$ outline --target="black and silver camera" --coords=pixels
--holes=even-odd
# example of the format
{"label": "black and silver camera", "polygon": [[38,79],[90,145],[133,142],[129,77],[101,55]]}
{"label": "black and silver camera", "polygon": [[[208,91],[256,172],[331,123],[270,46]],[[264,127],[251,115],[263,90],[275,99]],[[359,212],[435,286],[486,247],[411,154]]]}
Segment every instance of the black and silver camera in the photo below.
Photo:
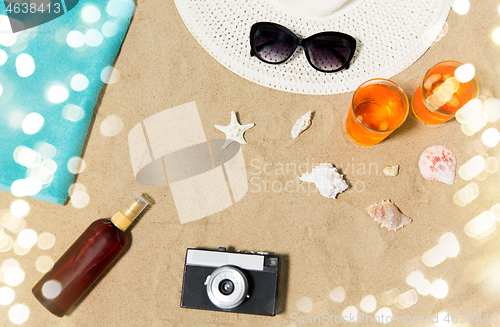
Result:
{"label": "black and silver camera", "polygon": [[193,249],[188,249],[186,255],[181,301],[181,308],[187,308],[209,310],[272,316],[275,316],[278,269],[278,256],[261,253],[255,254],[227,252],[225,248],[220,247],[218,251]]}

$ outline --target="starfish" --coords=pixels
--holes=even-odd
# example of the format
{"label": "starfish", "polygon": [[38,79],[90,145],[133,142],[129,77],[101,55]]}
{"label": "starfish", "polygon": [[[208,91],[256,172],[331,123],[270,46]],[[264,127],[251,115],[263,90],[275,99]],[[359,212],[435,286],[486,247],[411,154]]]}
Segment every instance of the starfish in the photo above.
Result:
{"label": "starfish", "polygon": [[247,144],[243,136],[243,133],[255,125],[254,123],[244,125],[240,125],[234,112],[235,111],[231,111],[231,123],[227,126],[215,125],[215,129],[216,128],[226,134],[226,138],[225,142],[222,147],[223,150],[225,148],[235,140],[241,144]]}

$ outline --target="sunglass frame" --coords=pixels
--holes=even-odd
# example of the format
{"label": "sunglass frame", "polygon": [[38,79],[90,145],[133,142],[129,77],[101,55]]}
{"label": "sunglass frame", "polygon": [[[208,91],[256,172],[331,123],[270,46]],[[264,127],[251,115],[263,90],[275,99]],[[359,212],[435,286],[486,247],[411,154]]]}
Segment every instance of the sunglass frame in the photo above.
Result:
{"label": "sunglass frame", "polygon": [[[270,22],[259,22],[252,25],[250,32],[250,42],[251,48],[250,55],[256,57],[264,63],[277,65],[284,63],[290,59],[296,51],[298,46],[301,46],[304,50],[307,60],[312,67],[320,72],[329,73],[334,73],[348,68],[356,50],[356,42],[355,38],[345,33],[332,31],[327,31],[314,34],[304,39],[299,37],[289,29],[279,24]],[[340,67],[334,70],[324,70],[315,66],[312,62],[307,49],[308,43],[321,36],[332,36],[344,38],[348,43],[350,52],[344,64]],[[266,60],[259,55],[254,42],[255,34],[260,27],[267,27],[265,26],[277,28],[293,38],[294,42],[294,47],[289,56],[284,60],[277,62],[271,62]]]}

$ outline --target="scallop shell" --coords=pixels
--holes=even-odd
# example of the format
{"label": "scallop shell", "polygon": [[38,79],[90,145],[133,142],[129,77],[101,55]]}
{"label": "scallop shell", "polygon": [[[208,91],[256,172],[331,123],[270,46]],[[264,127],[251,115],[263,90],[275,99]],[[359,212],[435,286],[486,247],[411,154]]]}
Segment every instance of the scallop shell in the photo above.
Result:
{"label": "scallop shell", "polygon": [[310,110],[296,121],[291,131],[291,135],[292,139],[295,139],[301,133],[309,127],[311,123],[311,117],[312,111]]}
{"label": "scallop shell", "polygon": [[383,201],[373,204],[366,208],[366,210],[371,217],[377,222],[381,224],[381,228],[385,227],[389,230],[396,230],[412,222],[412,219],[408,217],[401,213],[397,207],[389,200],[383,200]]}
{"label": "scallop shell", "polygon": [[444,146],[438,145],[427,148],[422,154],[419,161],[419,166],[422,176],[428,180],[433,181],[437,181],[452,185],[455,180],[456,164],[456,159],[452,151]]}
{"label": "scallop shell", "polygon": [[337,168],[333,167],[332,163],[322,163],[313,169],[311,173],[304,173],[299,179],[304,182],[316,183],[315,184],[321,194],[325,197],[334,199],[340,193],[344,191],[348,188],[348,185],[341,174],[338,173]]}

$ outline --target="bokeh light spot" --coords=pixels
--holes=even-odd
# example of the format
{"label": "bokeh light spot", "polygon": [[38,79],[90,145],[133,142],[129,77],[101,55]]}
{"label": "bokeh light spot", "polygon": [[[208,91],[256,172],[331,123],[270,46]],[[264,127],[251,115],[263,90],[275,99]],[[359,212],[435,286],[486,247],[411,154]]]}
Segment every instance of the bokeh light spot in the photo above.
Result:
{"label": "bokeh light spot", "polygon": [[17,38],[16,34],[12,33],[12,28],[11,30],[9,19],[8,17],[4,15],[0,15],[0,45],[7,47],[11,46],[16,43],[17,39]]}
{"label": "bokeh light spot", "polygon": [[401,309],[405,309],[415,304],[418,300],[418,295],[414,290],[410,290],[406,292],[399,295],[396,299],[396,306]]}
{"label": "bokeh light spot", "polygon": [[83,20],[89,23],[93,23],[98,21],[101,17],[101,12],[95,6],[89,5],[82,9],[81,16]]}
{"label": "bokeh light spot", "polygon": [[[358,311],[356,307],[352,306],[349,306],[342,311],[342,315],[341,315],[344,319],[345,321],[350,322],[357,322],[358,315]],[[351,318],[355,317],[354,318],[354,319]]]}
{"label": "bokeh light spot", "polygon": [[439,299],[444,299],[448,294],[448,284],[443,280],[442,279],[438,279],[431,284],[431,287],[430,294]]}
{"label": "bokeh light spot", "polygon": [[107,22],[105,23],[104,23],[101,30],[102,34],[106,37],[112,37],[116,35],[118,33],[119,29],[118,25],[112,22]]}
{"label": "bokeh light spot", "polygon": [[12,267],[8,269],[7,269],[4,276],[5,282],[8,286],[17,286],[19,285],[23,282],[25,277],[25,273],[21,268],[17,267]]}
{"label": "bokeh light spot", "polygon": [[429,46],[431,46],[436,42],[440,41],[447,33],[449,29],[448,23],[445,21],[440,21],[426,31],[422,36],[422,41]]}
{"label": "bokeh light spot", "polygon": [[470,8],[470,4],[469,0],[455,0],[452,5],[452,8],[456,13],[460,15],[464,15],[468,13]]}
{"label": "bokeh light spot", "polygon": [[35,265],[37,270],[42,273],[45,273],[49,271],[53,268],[54,264],[54,260],[51,258],[47,256],[41,256],[36,260]]}
{"label": "bokeh light spot", "polygon": [[42,127],[44,123],[44,119],[43,116],[38,113],[29,113],[23,120],[22,124],[22,128],[23,132],[29,135],[31,135],[37,133]]}
{"label": "bokeh light spot", "polygon": [[9,126],[14,129],[20,129],[22,125],[22,122],[26,116],[26,112],[20,109],[14,109],[14,108],[9,112],[8,117]]}
{"label": "bokeh light spot", "polygon": [[5,272],[11,268],[20,268],[20,263],[15,259],[12,258],[4,260],[0,266],[0,270],[1,274],[5,274]]}
{"label": "bokeh light spot", "polygon": [[362,311],[369,313],[370,313],[376,310],[377,304],[376,298],[372,295],[368,295],[364,297],[363,297],[360,303],[360,307]]}
{"label": "bokeh light spot", "polygon": [[42,188],[43,185],[40,179],[36,177],[31,176],[24,179],[17,180],[12,183],[11,188],[11,193],[15,196],[21,197],[24,196],[32,196],[38,194]]}
{"label": "bokeh light spot", "polygon": [[465,64],[460,66],[456,69],[454,74],[457,80],[461,83],[466,83],[470,81],[474,78],[475,74],[475,69],[473,65],[471,64]]}
{"label": "bokeh light spot", "polygon": [[437,319],[435,323],[433,324],[437,327],[447,327],[451,326],[453,317],[449,317],[451,316],[446,312],[441,312],[437,315]]}
{"label": "bokeh light spot", "polygon": [[20,77],[28,77],[33,74],[33,73],[35,69],[35,63],[33,59],[30,55],[23,53],[16,58],[16,60],[15,64],[17,72]]}
{"label": "bokeh light spot", "polygon": [[383,303],[386,305],[391,305],[395,304],[396,300],[396,298],[400,295],[400,291],[396,288],[392,289],[383,293],[381,299],[382,303]]}
{"label": "bokeh light spot", "polygon": [[42,287],[42,294],[45,298],[50,299],[56,298],[61,292],[62,290],[62,285],[59,281],[55,280],[50,280],[46,282],[45,282],[43,286]]}
{"label": "bokeh light spot", "polygon": [[493,42],[500,45],[500,27],[499,27],[495,29],[492,34],[492,38]]}
{"label": "bokeh light spot", "polygon": [[311,299],[307,297],[303,297],[297,301],[297,308],[299,311],[306,312],[311,312],[313,308],[313,304]]}
{"label": "bokeh light spot", "polygon": [[497,158],[493,157],[489,157],[489,158],[485,160],[485,171],[490,174],[493,174],[497,172],[499,167],[499,163]]}
{"label": "bokeh light spot", "polygon": [[85,169],[86,168],[86,164],[84,160],[82,158],[78,157],[73,157],[68,160],[68,162],[67,167],[70,172],[74,174],[78,174],[82,173]]}
{"label": "bokeh light spot", "polygon": [[117,82],[120,78],[120,74],[119,70],[111,66],[107,66],[109,67],[104,68],[101,73],[101,79],[104,83],[109,84],[113,84]]}
{"label": "bokeh light spot", "polygon": [[85,41],[88,46],[92,47],[96,47],[100,45],[103,41],[103,37],[101,33],[97,30],[93,29],[89,29],[85,34]]}
{"label": "bokeh light spot", "polygon": [[70,31],[67,36],[66,41],[69,46],[73,48],[78,48],[84,45],[85,43],[85,35],[79,31],[73,30],[74,31]]}
{"label": "bokeh light spot", "polygon": [[133,11],[134,7],[133,1],[127,0],[110,0],[107,5],[107,6],[106,10],[109,15],[113,17],[117,17],[126,18],[129,13]]}
{"label": "bokeh light spot", "polygon": [[28,320],[30,313],[30,312],[29,308],[25,305],[21,304],[16,304],[9,309],[9,314],[8,312],[9,319],[12,323],[17,324],[22,324]]}
{"label": "bokeh light spot", "polygon": [[440,264],[445,261],[447,257],[445,253],[443,253],[439,247],[435,246],[429,250],[424,253],[422,257],[422,261],[426,266],[430,267],[434,267]]}
{"label": "bokeh light spot", "polygon": [[67,88],[61,85],[55,85],[51,87],[50,88],[47,93],[47,97],[49,101],[56,104],[64,102],[68,98],[69,94]]}
{"label": "bokeh light spot", "polygon": [[85,207],[89,204],[90,200],[90,198],[88,194],[86,192],[82,191],[76,191],[78,192],[74,192],[71,197],[71,204],[76,208],[80,209]]}
{"label": "bokeh light spot", "polygon": [[487,146],[491,148],[497,146],[500,140],[500,132],[495,128],[489,128],[482,133],[481,139],[483,143]]}
{"label": "bokeh light spot", "polygon": [[441,251],[443,251],[448,258],[452,258],[457,256],[459,254],[460,250],[460,246],[454,234],[450,232],[449,232],[442,235],[439,240],[439,247]]}
{"label": "bokeh light spot", "polygon": [[474,218],[465,225],[464,229],[466,234],[471,237],[476,239],[481,240],[485,238],[494,232],[496,228],[496,219],[495,214],[489,211],[485,211],[479,215]]}
{"label": "bokeh light spot", "polygon": [[468,126],[466,125],[468,124],[461,124],[461,128],[460,126],[462,132],[467,136],[472,136],[476,133],[474,131],[470,130]]}
{"label": "bokeh light spot", "polygon": [[74,121],[75,122],[80,120],[84,117],[85,113],[83,109],[79,106],[72,104],[67,104],[63,109],[63,117],[66,119],[70,121]]}
{"label": "bokeh light spot", "polygon": [[496,203],[498,204],[493,205],[490,211],[495,217],[497,221],[500,221],[500,203]]}
{"label": "bokeh light spot", "polygon": [[82,191],[85,193],[87,192],[87,190],[86,186],[80,183],[75,183],[71,185],[68,191],[70,198],[75,192]]}
{"label": "bokeh light spot", "polygon": [[374,321],[378,321],[378,322],[383,324],[387,324],[391,322],[393,318],[393,314],[391,309],[387,307],[382,307],[384,308],[380,308],[375,314]]}
{"label": "bokeh light spot", "polygon": [[35,149],[44,159],[51,159],[55,157],[57,153],[57,152],[56,148],[52,145],[46,142],[40,142],[36,144]]}
{"label": "bokeh light spot", "polygon": [[409,274],[406,279],[407,284],[411,286],[416,288],[417,287],[425,280],[423,273],[417,270]]}
{"label": "bokeh light spot", "polygon": [[87,77],[85,75],[81,74],[77,74],[73,76],[70,83],[72,89],[75,91],[79,92],[84,90],[88,87],[89,83],[89,81]]}
{"label": "bokeh light spot", "polygon": [[460,122],[461,124],[465,124],[477,117],[481,112],[483,106],[482,102],[478,99],[473,99],[469,101],[466,104],[456,112],[456,120]]}
{"label": "bokeh light spot", "polygon": [[472,179],[481,173],[485,168],[485,159],[480,155],[474,157],[461,166],[459,170],[459,175],[462,179],[467,181]]}
{"label": "bokeh light spot", "polygon": [[483,106],[483,110],[487,115],[489,123],[490,122],[495,122],[499,120],[500,118],[500,99],[499,99],[492,97],[484,101]]}
{"label": "bokeh light spot", "polygon": [[12,247],[14,243],[13,239],[8,235],[2,232],[0,234],[0,252],[8,252]]}
{"label": "bokeh light spot", "polygon": [[41,162],[42,158],[40,154],[32,149],[22,145],[17,147],[16,147],[14,151],[13,156],[15,162],[30,169],[36,168]]}
{"label": "bokeh light spot", "polygon": [[30,252],[31,248],[27,248],[20,246],[18,241],[16,240],[13,245],[13,252],[18,255],[21,256],[23,256]]}
{"label": "bokeh light spot", "polygon": [[110,115],[101,123],[100,130],[103,135],[108,137],[112,137],[117,135],[118,134],[123,130],[124,126],[124,124],[121,118],[115,115]]}
{"label": "bokeh light spot", "polygon": [[15,200],[11,205],[10,209],[13,216],[19,218],[25,217],[29,212],[30,208],[29,204],[26,201],[22,200]]}
{"label": "bokeh light spot", "polygon": [[46,232],[42,233],[38,236],[38,247],[43,250],[47,250],[53,247],[55,243],[56,239],[54,235],[50,233]]}
{"label": "bokeh light spot", "polygon": [[20,246],[24,248],[28,249],[32,247],[37,243],[38,237],[37,233],[34,230],[30,229],[24,229],[18,234],[18,238],[17,240]]}
{"label": "bokeh light spot", "polygon": [[468,128],[475,133],[481,130],[487,124],[488,120],[487,114],[483,111],[481,113],[469,121],[467,123]]}
{"label": "bokeh light spot", "polygon": [[453,199],[456,205],[463,207],[468,204],[475,200],[478,197],[479,193],[479,187],[477,183],[472,182],[461,189],[455,193]]}
{"label": "bokeh light spot", "polygon": [[13,289],[9,287],[5,286],[0,288],[0,305],[5,305],[3,306],[9,305],[13,302],[15,297],[15,293]]}
{"label": "bokeh light spot", "polygon": [[6,52],[4,50],[0,49],[0,66],[1,66],[6,63],[7,59],[8,61],[8,56]]}
{"label": "bokeh light spot", "polygon": [[1,212],[0,218],[0,222],[4,228],[16,234],[18,233],[26,227],[26,223],[25,219],[21,218],[17,218],[13,216],[9,209]]}
{"label": "bokeh light spot", "polygon": [[430,281],[426,280],[424,280],[416,289],[419,294],[426,296],[430,294],[431,286],[431,285]]}
{"label": "bokeh light spot", "polygon": [[332,290],[329,295],[331,300],[332,300],[335,302],[340,303],[344,301],[345,299],[345,291],[343,287],[339,286]]}

